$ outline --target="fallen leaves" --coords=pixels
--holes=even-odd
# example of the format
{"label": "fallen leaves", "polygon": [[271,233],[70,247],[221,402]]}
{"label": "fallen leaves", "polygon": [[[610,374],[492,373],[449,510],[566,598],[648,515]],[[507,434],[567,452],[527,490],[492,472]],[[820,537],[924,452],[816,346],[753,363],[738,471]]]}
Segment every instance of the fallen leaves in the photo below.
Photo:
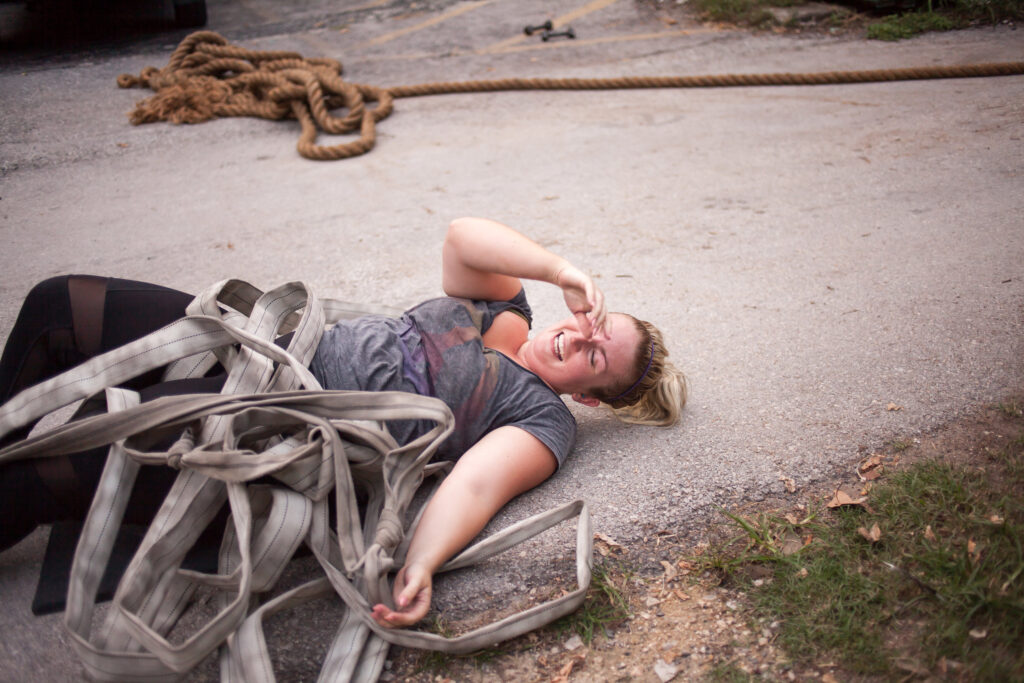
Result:
{"label": "fallen leaves", "polygon": [[783,482],[786,490],[789,493],[795,493],[797,489],[794,479],[790,478],[780,474],[778,479]]}
{"label": "fallen leaves", "polygon": [[888,411],[894,412],[902,410],[902,406],[896,404],[892,402],[887,404],[886,409]]}
{"label": "fallen leaves", "polygon": [[585,653],[582,653],[575,655],[563,665],[558,674],[551,679],[551,683],[567,683],[570,675],[576,666],[583,663],[586,657]]}
{"label": "fallen leaves", "polygon": [[803,548],[805,544],[802,538],[796,533],[792,531],[788,531],[783,535],[782,544],[780,551],[784,556],[788,556],[794,554]]}
{"label": "fallen leaves", "polygon": [[882,455],[878,454],[874,454],[858,463],[857,474],[862,481],[873,481],[882,475],[883,471],[883,462]]}
{"label": "fallen leaves", "polygon": [[598,542],[595,547],[595,548],[602,556],[607,557],[613,553],[622,552],[623,550],[622,546],[609,536],[600,532],[594,532],[594,539]]}
{"label": "fallen leaves", "polygon": [[981,549],[973,538],[969,538],[967,544],[967,553],[972,565],[977,565],[980,560],[981,554]]}
{"label": "fallen leaves", "polygon": [[879,542],[881,538],[881,531],[878,524],[874,523],[870,530],[860,526],[857,531],[864,539],[873,544]]}
{"label": "fallen leaves", "polygon": [[862,496],[855,498],[840,487],[835,490],[833,497],[826,506],[830,509],[846,506],[858,506],[866,508],[867,496]]}
{"label": "fallen leaves", "polygon": [[914,675],[923,677],[929,675],[929,670],[918,659],[910,657],[900,657],[893,661],[894,665],[898,668]]}

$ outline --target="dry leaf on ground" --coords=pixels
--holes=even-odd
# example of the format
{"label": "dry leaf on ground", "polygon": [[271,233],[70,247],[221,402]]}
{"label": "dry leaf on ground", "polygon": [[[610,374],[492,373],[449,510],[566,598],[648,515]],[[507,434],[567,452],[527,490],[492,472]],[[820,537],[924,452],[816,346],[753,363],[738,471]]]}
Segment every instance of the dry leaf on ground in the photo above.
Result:
{"label": "dry leaf on ground", "polygon": [[608,557],[613,552],[622,552],[622,546],[609,536],[600,532],[595,532],[593,538],[599,542],[595,546],[596,550],[604,557]]}
{"label": "dry leaf on ground", "polygon": [[900,406],[892,402],[890,402],[886,407],[887,412],[888,411],[897,411],[902,410],[902,406]]}
{"label": "dry leaf on ground", "polygon": [[883,465],[882,456],[878,454],[874,454],[859,463],[857,472],[862,481],[870,481],[879,478],[883,472]]}
{"label": "dry leaf on ground", "polygon": [[609,536],[603,533],[599,532],[595,532],[594,538],[606,544],[612,548],[621,548],[622,546]]}
{"label": "dry leaf on ground", "polygon": [[585,659],[586,655],[582,653],[573,656],[559,671],[558,675],[557,675],[551,679],[551,683],[567,683],[570,675],[577,664],[582,664]]}
{"label": "dry leaf on ground", "polygon": [[927,525],[923,535],[924,535],[924,538],[930,542],[936,542],[937,538],[931,526]]}
{"label": "dry leaf on ground", "polygon": [[782,538],[783,544],[782,542],[781,552],[783,556],[789,556],[799,551],[804,545],[803,541],[799,535],[789,530]]}
{"label": "dry leaf on ground", "polygon": [[981,549],[973,539],[968,539],[967,551],[972,564],[977,564],[980,559]]}
{"label": "dry leaf on ground", "polygon": [[930,672],[920,661],[914,658],[906,657],[894,659],[894,663],[897,668],[915,675],[922,676],[927,676]]}
{"label": "dry leaf on ground", "polygon": [[857,531],[866,540],[872,543],[876,543],[880,541],[881,533],[879,525],[876,522],[869,530],[864,527],[859,527]]}
{"label": "dry leaf on ground", "polygon": [[780,474],[778,479],[783,482],[786,490],[789,493],[795,493],[797,489],[795,483],[794,479],[785,476]]}
{"label": "dry leaf on ground", "polygon": [[673,581],[677,577],[678,573],[674,566],[670,563],[664,560],[660,562],[664,569],[665,573],[663,578],[666,583]]}
{"label": "dry leaf on ground", "polygon": [[831,509],[843,506],[863,506],[867,499],[866,496],[855,498],[840,488],[837,488],[832,499],[826,506]]}

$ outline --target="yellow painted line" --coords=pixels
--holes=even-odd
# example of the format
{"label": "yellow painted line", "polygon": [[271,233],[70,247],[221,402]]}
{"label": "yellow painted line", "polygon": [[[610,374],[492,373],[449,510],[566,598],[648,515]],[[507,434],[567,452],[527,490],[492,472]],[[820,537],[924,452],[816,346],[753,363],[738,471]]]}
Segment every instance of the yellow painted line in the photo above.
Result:
{"label": "yellow painted line", "polygon": [[498,50],[496,45],[473,52],[479,55],[501,53],[523,52],[532,50],[549,49],[560,49],[600,44],[626,42],[645,40],[652,40],[673,37],[711,33],[720,33],[720,29],[699,27],[693,29],[674,31],[664,31],[640,34],[609,36],[589,39],[563,40],[546,43],[533,43],[525,45],[511,45]]}
{"label": "yellow painted line", "polygon": [[593,12],[605,8],[618,0],[593,0],[584,6],[553,20],[553,25],[557,28],[574,20]]}
{"label": "yellow painted line", "polygon": [[[574,20],[593,12],[605,8],[618,0],[593,0],[579,8],[552,20],[552,25],[556,29],[569,23]],[[492,45],[482,51],[478,51],[478,54],[488,52],[501,52],[512,46],[517,45],[528,38],[524,33],[513,37]]]}
{"label": "yellow painted line", "polygon": [[[547,43],[534,43],[518,46],[511,46],[502,50],[501,54],[537,50],[560,49],[599,44],[661,39],[723,32],[715,28],[698,27],[692,29],[612,36],[581,40],[565,40]],[[471,51],[457,50],[447,51],[442,54],[422,52],[416,53],[375,55],[352,61],[351,64],[387,61],[419,61],[443,57],[494,54],[491,47]]]}
{"label": "yellow painted line", "polygon": [[369,9],[371,9],[385,5],[393,0],[375,0],[374,2],[370,2],[365,4],[350,8],[345,8],[345,11],[359,11]]}
{"label": "yellow painted line", "polygon": [[428,28],[460,15],[491,3],[495,0],[481,0],[481,1],[459,7],[449,12],[437,16],[427,20],[419,24],[394,31],[377,37],[358,46],[357,49],[375,46],[388,42],[402,36]]}

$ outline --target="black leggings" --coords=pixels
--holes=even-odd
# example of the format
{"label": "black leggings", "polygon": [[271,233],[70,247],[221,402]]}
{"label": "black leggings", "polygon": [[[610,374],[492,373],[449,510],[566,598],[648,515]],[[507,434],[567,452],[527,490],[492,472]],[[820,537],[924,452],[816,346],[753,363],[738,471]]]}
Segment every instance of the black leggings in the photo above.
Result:
{"label": "black leggings", "polygon": [[[35,286],[26,298],[0,360],[0,405],[20,391],[58,374],[94,356],[139,338],[183,316],[192,296],[165,287],[127,280],[76,275],[51,278]],[[10,547],[39,525],[63,519],[84,519],[102,471],[107,447],[60,458],[18,461],[0,465],[0,551]],[[163,467],[142,467],[128,506],[125,523],[148,524],[173,482],[176,471]],[[161,383],[162,369],[153,370],[120,385],[140,392],[143,402],[164,395],[219,392],[226,377],[219,365],[205,377]],[[31,424],[0,439],[0,447],[25,437],[31,429]],[[76,415],[78,418],[95,410],[87,400]]]}

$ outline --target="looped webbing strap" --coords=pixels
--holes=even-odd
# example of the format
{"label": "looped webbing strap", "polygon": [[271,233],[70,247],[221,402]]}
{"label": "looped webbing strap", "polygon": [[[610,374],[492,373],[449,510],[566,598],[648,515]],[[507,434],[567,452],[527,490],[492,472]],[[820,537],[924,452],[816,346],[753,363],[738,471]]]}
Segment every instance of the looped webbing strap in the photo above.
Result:
{"label": "looped webbing strap", "polygon": [[[323,391],[307,368],[326,325],[369,312],[368,308],[318,299],[303,283],[290,283],[265,293],[246,283],[228,279],[196,297],[183,319],[18,394],[0,409],[0,436],[64,405],[105,390],[108,412],[66,424],[1,450],[0,463],[21,458],[54,458],[110,443],[109,453],[72,565],[65,619],[71,642],[91,679],[102,681],[175,681],[221,646],[221,680],[249,683],[275,680],[261,624],[270,614],[336,593],[348,607],[324,663],[320,680],[373,682],[378,677],[390,643],[462,654],[524,633],[573,611],[582,603],[590,580],[591,534],[587,508],[580,500],[517,523],[466,550],[440,569],[446,571],[480,562],[562,521],[577,517],[577,590],[456,638],[379,627],[369,615],[371,603],[391,601],[387,575],[400,564],[419,515],[407,524],[413,497],[425,477],[445,468],[428,462],[455,425],[450,409],[437,399],[404,393]],[[139,469],[146,466],[171,466],[180,471],[120,582],[104,622],[94,629],[95,598]],[[134,392],[111,388],[138,374],[166,365],[165,379],[199,376],[219,361],[229,372],[223,394],[168,396],[142,404]],[[214,575],[181,569],[182,559],[227,500],[231,513]],[[271,590],[301,542],[310,547],[326,575],[282,594],[257,608],[253,595]],[[199,587],[214,591],[217,613],[184,640],[168,636]],[[387,421],[424,420],[434,427],[410,443],[399,446],[387,431]],[[181,435],[170,449],[153,452],[150,445],[169,435]],[[293,332],[287,350],[274,345],[274,338]],[[356,503],[359,488],[368,500],[362,519]],[[335,495],[336,516],[331,529],[328,496]],[[269,475],[275,485],[251,483]]]}

